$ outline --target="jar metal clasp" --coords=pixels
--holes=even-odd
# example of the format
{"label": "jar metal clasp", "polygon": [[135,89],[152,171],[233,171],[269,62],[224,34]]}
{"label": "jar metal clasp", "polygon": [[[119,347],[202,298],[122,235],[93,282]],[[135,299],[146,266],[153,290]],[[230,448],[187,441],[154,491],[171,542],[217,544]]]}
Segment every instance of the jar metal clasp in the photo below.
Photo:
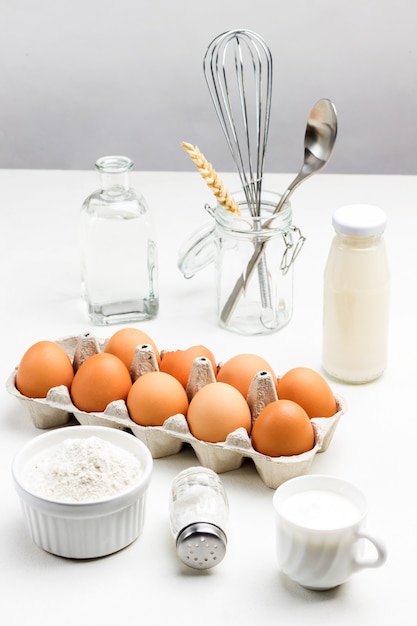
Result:
{"label": "jar metal clasp", "polygon": [[[299,254],[304,244],[306,237],[302,235],[300,228],[296,226],[291,226],[288,230],[282,233],[285,248],[283,254],[281,261],[280,268],[283,274],[285,276]],[[297,237],[297,241],[293,242],[294,235]]]}

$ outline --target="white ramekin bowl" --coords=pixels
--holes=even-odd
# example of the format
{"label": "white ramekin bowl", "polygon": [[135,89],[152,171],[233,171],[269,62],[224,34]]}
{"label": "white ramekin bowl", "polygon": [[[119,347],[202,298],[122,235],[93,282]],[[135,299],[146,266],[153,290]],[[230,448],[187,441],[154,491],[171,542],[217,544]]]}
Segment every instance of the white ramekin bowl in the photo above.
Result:
{"label": "white ramekin bowl", "polygon": [[[78,559],[96,558],[111,554],[129,545],[140,535],[144,523],[146,494],[151,478],[153,466],[152,456],[145,444],[132,435],[117,429],[100,426],[70,426],[50,431],[38,436],[26,444],[13,460],[12,474],[17,492],[20,498],[28,531],[35,544],[46,551],[62,557]],[[69,438],[85,438],[93,436],[99,437],[135,455],[141,463],[143,471],[135,484],[122,493],[98,501],[69,503],[56,501],[35,494],[25,482],[25,471],[34,457]]]}

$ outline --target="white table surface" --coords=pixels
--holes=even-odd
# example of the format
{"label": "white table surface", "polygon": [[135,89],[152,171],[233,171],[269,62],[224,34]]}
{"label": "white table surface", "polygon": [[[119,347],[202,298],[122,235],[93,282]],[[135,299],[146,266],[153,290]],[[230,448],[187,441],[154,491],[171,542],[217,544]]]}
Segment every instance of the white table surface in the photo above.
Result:
{"label": "white table surface", "polygon": [[[220,362],[239,352],[254,352],[268,359],[279,374],[298,364],[320,370],[322,275],[331,237],[331,211],[337,206],[353,202],[376,203],[388,212],[387,240],[392,276],[391,324],[388,368],[382,379],[362,387],[331,383],[333,389],[347,400],[348,410],[339,423],[328,451],[314,458],[310,472],[331,474],[352,480],[364,490],[369,502],[368,527],[384,538],[390,555],[384,567],[359,573],[342,586],[329,592],[306,591],[284,578],[277,569],[271,490],[264,485],[250,460],[241,469],[221,475],[231,501],[227,556],[218,567],[204,573],[183,567],[177,558],[168,525],[167,501],[171,482],[178,471],[197,462],[191,448],[167,458],[155,460],[152,483],[148,495],[144,534],[128,548],[104,559],[82,562],[58,558],[35,547],[27,533],[10,474],[11,460],[24,443],[42,432],[36,429],[20,404],[1,387],[0,436],[0,547],[1,587],[0,618],[1,624],[124,624],[157,623],[182,624],[308,624],[312,625],[415,624],[415,565],[417,557],[416,459],[417,419],[414,399],[417,376],[416,341],[417,177],[319,175],[304,184],[292,197],[294,221],[308,238],[296,265],[294,314],[291,323],[279,333],[263,337],[241,337],[218,328],[215,317],[214,267],[207,268],[190,280],[184,279],[176,266],[178,246],[194,230],[210,220],[202,206],[214,199],[197,172],[133,172],[132,184],[143,192],[154,213],[158,234],[160,277],[160,312],[157,319],[140,325],[163,349],[184,348],[200,342],[211,348]],[[0,171],[1,380],[5,381],[25,350],[36,341],[91,331],[100,337],[107,337],[119,327],[92,328],[80,301],[76,221],[83,198],[99,185],[96,172],[28,171]],[[282,190],[291,179],[291,175],[266,175],[265,188]],[[226,174],[222,176],[230,190],[238,186],[237,175]]]}

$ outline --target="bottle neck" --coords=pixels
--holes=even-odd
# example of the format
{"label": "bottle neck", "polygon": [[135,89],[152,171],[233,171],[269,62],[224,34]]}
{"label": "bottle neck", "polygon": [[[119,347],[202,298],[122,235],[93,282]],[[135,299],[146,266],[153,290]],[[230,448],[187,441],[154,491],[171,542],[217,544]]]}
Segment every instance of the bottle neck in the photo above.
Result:
{"label": "bottle neck", "polygon": [[111,156],[109,157],[104,157],[98,160],[95,165],[100,174],[101,188],[102,194],[111,199],[122,196],[126,196],[130,189],[129,178],[129,173],[133,166],[132,160],[127,157],[119,156]]}
{"label": "bottle neck", "polygon": [[340,243],[340,244],[350,248],[355,248],[359,249],[376,247],[382,239],[382,235],[362,236],[357,236],[347,235],[336,232],[336,237]]}

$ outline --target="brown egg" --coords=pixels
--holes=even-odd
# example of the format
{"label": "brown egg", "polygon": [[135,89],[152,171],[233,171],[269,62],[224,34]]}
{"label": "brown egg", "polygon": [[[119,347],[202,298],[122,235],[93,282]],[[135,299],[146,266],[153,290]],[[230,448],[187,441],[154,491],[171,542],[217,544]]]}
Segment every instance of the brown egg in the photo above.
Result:
{"label": "brown egg", "polygon": [[279,380],[277,384],[277,394],[279,399],[285,399],[292,400],[304,408],[310,418],[319,417],[329,417],[334,415],[337,411],[336,402],[332,391],[326,380],[317,372],[312,369],[304,367],[296,367],[286,372]]}
{"label": "brown egg", "polygon": [[251,439],[254,449],[262,454],[273,457],[297,455],[311,450],[314,446],[315,438],[313,426],[306,412],[296,403],[290,400],[277,400],[266,406],[258,416],[252,428]]}
{"label": "brown egg", "polygon": [[160,354],[156,345],[152,338],[144,332],[136,328],[123,328],[112,335],[107,342],[105,347],[104,352],[113,354],[123,361],[127,368],[130,369],[132,363],[136,348],[142,345],[150,345],[153,349],[156,358],[158,363],[160,362]]}
{"label": "brown egg", "polygon": [[129,391],[132,385],[130,374],[125,364],[119,358],[112,354],[106,353],[98,353],[85,360],[77,371],[74,377],[71,388],[71,397],[73,402],[78,409],[88,412],[100,412],[104,411],[109,403],[118,400],[126,400]]}
{"label": "brown egg", "polygon": [[147,373],[139,377],[133,384],[129,392],[127,399],[127,406],[131,419],[138,424],[145,426],[161,426],[167,418],[177,414],[187,415],[188,401],[186,392],[180,382],[168,373],[156,371]]}
{"label": "brown egg", "polygon": [[188,409],[187,420],[191,433],[198,439],[213,443],[224,441],[228,434],[243,426],[249,434],[251,424],[251,414],[248,404],[241,394],[232,386],[222,382],[214,382],[206,385],[197,392],[191,401]]}
{"label": "brown egg", "polygon": [[269,372],[273,379],[274,384],[276,384],[276,376],[273,369],[267,361],[261,357],[253,354],[239,354],[226,361],[221,367],[217,377],[217,381],[227,383],[233,386],[240,391],[242,395],[246,398],[251,381],[258,372],[265,371]]}
{"label": "brown egg", "polygon": [[28,397],[35,398],[44,398],[50,389],[60,385],[64,385],[69,388],[71,385],[74,375],[73,367],[69,357],[63,348],[56,343],[51,341],[39,341],[31,346],[25,353],[21,360],[17,370],[15,385],[19,392]]}
{"label": "brown egg", "polygon": [[168,351],[163,353],[160,365],[160,370],[170,374],[179,380],[185,389],[186,388],[193,363],[196,358],[205,357],[209,359],[212,365],[214,377],[216,376],[217,370],[217,366],[215,358],[212,352],[204,346],[200,345],[192,346],[185,350]]}

